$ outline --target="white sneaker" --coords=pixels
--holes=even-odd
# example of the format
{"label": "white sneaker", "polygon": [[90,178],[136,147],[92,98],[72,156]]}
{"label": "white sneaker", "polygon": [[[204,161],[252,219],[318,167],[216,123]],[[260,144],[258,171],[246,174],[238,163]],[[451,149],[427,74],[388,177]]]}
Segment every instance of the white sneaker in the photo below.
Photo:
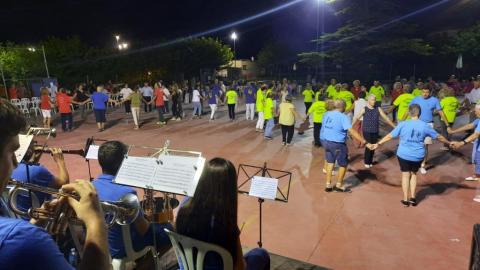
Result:
{"label": "white sneaker", "polygon": [[475,197],[474,198],[473,200],[476,202],[479,202],[480,204],[480,195],[478,195]]}
{"label": "white sneaker", "polygon": [[369,167],[370,169],[370,165],[366,164],[364,164],[364,167],[368,169]]}
{"label": "white sneaker", "polygon": [[465,180],[466,181],[477,181],[480,179],[473,176],[468,176],[470,177],[466,177]]}
{"label": "white sneaker", "polygon": [[423,167],[422,167],[419,169],[421,174],[426,174],[427,172],[427,170]]}

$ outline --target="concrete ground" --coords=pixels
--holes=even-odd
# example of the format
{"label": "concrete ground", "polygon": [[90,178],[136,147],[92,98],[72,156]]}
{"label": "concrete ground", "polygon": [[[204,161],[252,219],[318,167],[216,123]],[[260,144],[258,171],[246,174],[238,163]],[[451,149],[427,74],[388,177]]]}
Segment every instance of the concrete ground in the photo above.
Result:
{"label": "concrete ground", "polygon": [[[47,143],[51,146],[59,146],[65,149],[77,149],[83,147],[88,137],[122,141],[127,144],[161,147],[168,138],[173,149],[201,151],[206,158],[225,157],[237,165],[242,163],[261,167],[266,161],[269,168],[288,171],[293,174],[288,203],[267,200],[263,205],[263,247],[276,254],[328,268],[337,269],[466,269],[469,261],[473,225],[479,222],[480,204],[473,201],[478,183],[463,182],[464,178],[472,174],[473,166],[469,164],[471,145],[457,152],[441,151],[439,142],[432,146],[428,174],[419,176],[418,198],[419,206],[406,208],[401,205],[400,171],[395,155],[397,141],[390,142],[377,151],[373,168],[365,169],[363,165],[363,149],[357,149],[349,142],[351,162],[345,179],[353,192],[348,194],[324,193],[325,175],[321,172],[325,154],[322,148],[312,148],[312,130],[306,131],[304,135],[295,134],[292,147],[282,147],[280,130],[276,129],[273,141],[265,141],[260,133],[255,132],[255,121],[246,121],[244,113],[239,113],[237,121],[229,122],[226,107],[221,107],[217,120],[209,122],[207,116],[197,120],[170,121],[163,128],[156,125],[156,113],[142,114],[143,125],[140,130],[133,130],[131,116],[127,116],[121,108],[112,109],[107,116],[107,129],[102,133],[97,132],[92,113],[83,122],[75,115],[77,128],[71,133],[60,133]],[[256,246],[259,236],[259,212],[257,199],[239,194],[239,226],[243,228],[241,235],[242,245],[252,248]],[[66,162],[72,179],[88,178],[87,164],[81,156],[67,155]],[[55,172],[56,168],[48,155],[44,155],[41,162]],[[91,168],[94,176],[100,173],[97,161],[91,161]],[[280,181],[280,188],[285,192],[289,183]],[[297,101],[297,106],[303,114],[303,102]],[[187,105],[186,110],[187,115],[192,112]],[[307,267],[291,267],[298,269],[311,269]]]}

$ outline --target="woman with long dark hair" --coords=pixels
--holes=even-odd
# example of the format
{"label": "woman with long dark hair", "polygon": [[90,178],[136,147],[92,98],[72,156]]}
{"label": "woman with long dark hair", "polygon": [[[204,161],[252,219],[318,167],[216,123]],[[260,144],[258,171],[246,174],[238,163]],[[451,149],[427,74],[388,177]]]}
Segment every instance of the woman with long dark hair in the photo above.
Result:
{"label": "woman with long dark hair", "polygon": [[[180,234],[202,241],[214,244],[222,247],[231,253],[235,270],[252,269],[270,269],[270,259],[266,250],[258,248],[252,250],[243,256],[237,219],[238,202],[237,193],[237,174],[234,165],[229,161],[222,158],[215,158],[206,163],[193,198],[189,199],[179,211],[176,220],[176,231]],[[204,269],[223,269],[220,256],[215,253],[208,253],[205,259]]]}

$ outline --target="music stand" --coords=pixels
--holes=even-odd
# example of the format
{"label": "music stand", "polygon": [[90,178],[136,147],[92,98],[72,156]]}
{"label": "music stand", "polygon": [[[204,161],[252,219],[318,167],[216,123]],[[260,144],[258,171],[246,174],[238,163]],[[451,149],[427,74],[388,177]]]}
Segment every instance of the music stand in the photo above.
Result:
{"label": "music stand", "polygon": [[85,146],[84,157],[87,163],[89,176],[90,181],[94,180],[93,179],[91,172],[90,162],[90,159],[95,159],[90,157],[89,156],[89,151],[91,146],[94,145],[96,146],[95,142],[105,142],[109,140],[103,139],[95,139],[92,135],[92,137],[87,138]]}
{"label": "music stand", "polygon": [[[249,191],[242,189],[248,182],[252,182],[252,179],[257,176],[272,178],[276,179],[280,182],[281,179],[287,179],[288,183],[286,192],[283,192],[277,184],[277,188],[276,196],[273,201],[277,201],[287,203],[288,201],[290,189],[292,174],[291,172],[273,169],[267,167],[267,163],[265,161],[262,167],[244,164],[239,165],[237,173],[237,176],[240,180],[240,171],[242,171],[243,175],[248,178],[238,186],[238,193],[243,194],[249,195]],[[266,199],[258,197],[259,209],[259,240],[257,243],[261,248],[263,244],[262,241],[262,205]],[[253,171],[253,174],[249,174],[249,169]]]}

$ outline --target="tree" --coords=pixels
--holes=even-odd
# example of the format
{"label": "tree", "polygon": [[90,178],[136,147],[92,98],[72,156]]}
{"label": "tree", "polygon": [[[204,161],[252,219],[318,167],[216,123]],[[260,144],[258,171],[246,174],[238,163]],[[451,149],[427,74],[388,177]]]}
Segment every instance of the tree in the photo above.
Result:
{"label": "tree", "polygon": [[459,54],[476,57],[480,57],[480,23],[477,24],[458,32],[454,38],[450,39],[450,41],[441,48],[441,52],[448,55],[449,54],[457,55]]}

